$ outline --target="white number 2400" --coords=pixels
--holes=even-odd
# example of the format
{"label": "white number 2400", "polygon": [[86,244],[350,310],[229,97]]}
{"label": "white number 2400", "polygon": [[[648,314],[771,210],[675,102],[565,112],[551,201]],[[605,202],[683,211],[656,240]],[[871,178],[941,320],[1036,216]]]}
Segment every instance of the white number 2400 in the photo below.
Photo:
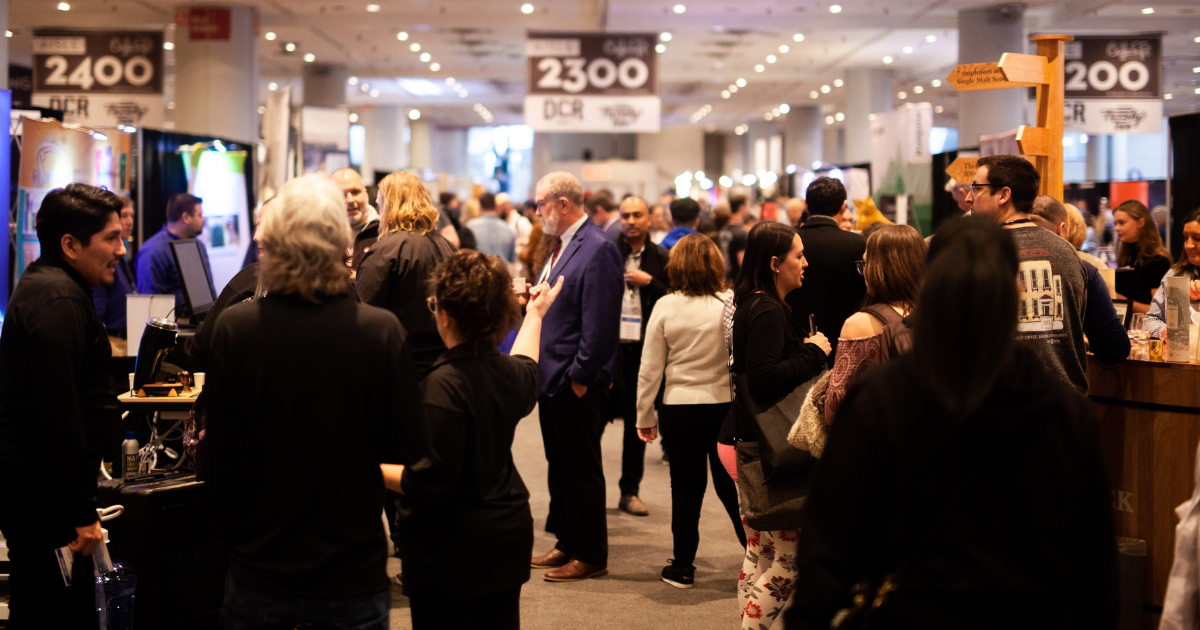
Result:
{"label": "white number 2400", "polygon": [[150,82],[154,76],[154,65],[144,56],[134,56],[123,63],[117,57],[110,55],[101,57],[93,63],[92,56],[85,57],[68,75],[69,63],[65,56],[55,55],[46,59],[44,66],[51,71],[44,84],[52,86],[65,85],[77,86],[84,90],[91,90],[93,86],[97,82],[106,87],[114,86],[123,79],[133,86],[140,87]]}

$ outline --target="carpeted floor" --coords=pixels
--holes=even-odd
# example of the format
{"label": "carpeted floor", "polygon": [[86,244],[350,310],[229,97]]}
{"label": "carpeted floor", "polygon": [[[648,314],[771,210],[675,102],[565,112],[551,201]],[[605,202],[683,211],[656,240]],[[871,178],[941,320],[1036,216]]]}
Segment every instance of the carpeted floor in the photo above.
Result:
{"label": "carpeted floor", "polygon": [[[527,630],[571,629],[648,629],[727,630],[738,627],[736,584],[743,552],[710,482],[702,513],[695,589],[679,590],[660,581],[660,572],[672,555],[669,468],[660,464],[661,450],[658,442],[647,447],[646,471],[640,494],[652,513],[646,517],[635,517],[617,510],[621,449],[621,419],[607,428],[603,441],[605,472],[608,488],[609,576],[577,583],[549,583],[541,579],[542,571],[536,570],[522,592],[522,629]],[[529,490],[535,523],[535,552],[542,553],[552,548],[555,539],[543,530],[549,499],[546,487],[546,464],[536,412],[518,426],[513,449],[515,460]],[[411,628],[407,599],[394,587],[391,627],[397,630]],[[388,572],[395,573],[400,570],[400,560],[390,559]],[[453,620],[448,618],[446,628],[455,628]]]}

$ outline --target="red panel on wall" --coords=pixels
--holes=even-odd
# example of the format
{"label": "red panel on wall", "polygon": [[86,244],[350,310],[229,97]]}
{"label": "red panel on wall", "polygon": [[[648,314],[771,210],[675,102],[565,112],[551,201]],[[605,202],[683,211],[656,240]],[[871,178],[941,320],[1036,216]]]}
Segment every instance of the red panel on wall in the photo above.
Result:
{"label": "red panel on wall", "polygon": [[188,23],[189,39],[193,41],[204,40],[229,41],[231,36],[231,14],[230,9],[217,7],[197,7],[188,9]]}

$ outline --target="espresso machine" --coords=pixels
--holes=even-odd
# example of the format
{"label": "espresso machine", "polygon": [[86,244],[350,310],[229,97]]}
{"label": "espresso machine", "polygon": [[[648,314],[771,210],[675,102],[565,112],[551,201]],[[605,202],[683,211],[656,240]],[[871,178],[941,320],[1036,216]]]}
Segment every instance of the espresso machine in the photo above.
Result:
{"label": "espresso machine", "polygon": [[[135,365],[133,388],[135,395],[144,396],[143,391],[150,395],[154,395],[147,387],[156,390],[168,384],[159,382],[164,360],[176,344],[178,329],[176,323],[160,318],[150,318],[141,337]],[[175,383],[176,388],[179,384]]]}

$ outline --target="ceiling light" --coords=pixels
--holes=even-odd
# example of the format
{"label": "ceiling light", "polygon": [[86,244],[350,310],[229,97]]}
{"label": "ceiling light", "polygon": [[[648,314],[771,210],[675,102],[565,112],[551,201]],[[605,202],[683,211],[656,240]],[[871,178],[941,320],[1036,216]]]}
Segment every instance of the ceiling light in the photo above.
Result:
{"label": "ceiling light", "polygon": [[892,56],[886,56],[882,58],[882,63],[885,64],[892,64],[894,60]]}
{"label": "ceiling light", "polygon": [[60,11],[69,11],[71,7],[69,3],[65,2],[59,2],[57,5],[57,9]]}
{"label": "ceiling light", "polygon": [[1086,134],[1080,134],[1079,140],[1080,144],[1087,144],[1089,141],[1089,136]]}
{"label": "ceiling light", "polygon": [[350,76],[347,81],[349,85],[353,86],[358,84],[359,80],[356,76]]}
{"label": "ceiling light", "polygon": [[264,34],[265,39],[268,41],[275,41],[277,36],[275,32],[269,31]]}
{"label": "ceiling light", "polygon": [[827,125],[831,125],[835,122],[835,118],[831,115],[830,116],[826,116],[825,121]]}
{"label": "ceiling light", "polygon": [[809,93],[809,95],[811,99],[815,99],[819,98],[819,94],[818,92],[814,90]]}
{"label": "ceiling light", "polygon": [[271,91],[276,91],[278,88],[278,84],[275,82],[270,82],[268,85],[268,90]]}
{"label": "ceiling light", "polygon": [[6,37],[9,38],[13,37],[13,32],[10,30],[6,30]]}
{"label": "ceiling light", "polygon": [[284,45],[284,50],[287,52],[294,52],[296,49],[296,44],[291,42],[289,42]]}
{"label": "ceiling light", "polygon": [[376,4],[369,4],[365,6],[367,12],[376,13],[380,11],[381,9],[380,5]]}
{"label": "ceiling light", "polygon": [[777,117],[781,115],[782,111],[778,108],[774,108],[771,112],[771,113],[773,117]]}
{"label": "ceiling light", "polygon": [[745,129],[741,126],[737,126],[734,131],[736,135],[742,135],[745,133]]}
{"label": "ceiling light", "polygon": [[456,80],[452,77],[447,77],[445,80],[445,84],[448,86],[453,86],[456,82]]}
{"label": "ceiling light", "polygon": [[768,112],[764,114],[764,120],[769,121],[771,120],[773,116],[773,112]]}
{"label": "ceiling light", "polygon": [[315,60],[315,54],[311,53],[306,53],[304,56],[304,61],[310,63],[314,62]]}
{"label": "ceiling light", "polygon": [[1173,98],[1173,94],[1169,93],[1165,93],[1163,97],[1164,100],[1172,100]]}
{"label": "ceiling light", "polygon": [[460,98],[465,98],[468,96],[468,92],[464,89],[458,93]]}
{"label": "ceiling light", "polygon": [[[266,106],[259,106],[257,111],[260,115],[264,115],[266,112]],[[127,131],[134,128],[128,127],[122,127],[121,129],[130,133],[133,133],[133,131]]]}
{"label": "ceiling light", "polygon": [[530,14],[534,12],[534,7],[531,3],[526,3],[521,5],[520,9],[522,13],[526,14]]}
{"label": "ceiling light", "polygon": [[437,72],[439,71],[441,67],[439,63],[435,62],[430,64],[429,69],[433,72]]}
{"label": "ceiling light", "polygon": [[722,98],[727,99],[731,97],[731,92],[728,90],[723,90],[721,93]]}
{"label": "ceiling light", "polygon": [[720,185],[727,188],[733,185],[733,179],[726,175],[723,175],[719,177],[718,181]]}
{"label": "ceiling light", "polygon": [[677,4],[673,6],[673,12],[677,14],[683,14],[686,10],[685,5],[681,4]]}
{"label": "ceiling light", "polygon": [[419,57],[420,61],[426,63],[431,61],[431,54],[428,52],[423,52]]}
{"label": "ceiling light", "polygon": [[924,89],[922,85],[917,85],[913,87],[913,91],[915,94],[919,94],[923,93]]}
{"label": "ceiling light", "polygon": [[358,114],[356,113],[350,113],[348,117],[349,122],[354,123],[358,122],[359,118]]}
{"label": "ceiling light", "polygon": [[941,86],[942,85],[942,81],[938,79],[935,79],[931,81],[931,85],[933,88],[937,88]]}
{"label": "ceiling light", "polygon": [[782,104],[778,107],[778,111],[785,114],[790,112],[790,105],[785,103],[783,104]]}
{"label": "ceiling light", "polygon": [[936,36],[931,34],[925,37],[925,41],[928,43],[933,43],[937,41],[937,37]]}
{"label": "ceiling light", "polygon": [[666,49],[665,45],[661,43],[660,43],[655,46],[655,51],[660,54],[665,53]]}
{"label": "ceiling light", "polygon": [[844,121],[845,117],[844,113],[840,112],[835,113],[835,120],[839,122]]}
{"label": "ceiling light", "polygon": [[364,82],[360,86],[360,91],[365,92],[367,92],[370,88],[369,89],[369,84]]}
{"label": "ceiling light", "polygon": [[755,72],[756,72],[760,73],[765,71],[765,66],[761,64],[756,64],[754,67]]}
{"label": "ceiling light", "polygon": [[755,175],[751,174],[747,174],[743,176],[742,182],[744,186],[752,186],[757,182]]}
{"label": "ceiling light", "polygon": [[747,84],[746,80],[743,78],[738,78],[735,83],[737,87],[742,88],[740,87],[745,87]]}
{"label": "ceiling light", "polygon": [[827,84],[821,86],[820,91],[825,94],[827,94],[831,92],[831,87]]}
{"label": "ceiling light", "polygon": [[421,46],[419,43],[413,42],[415,43],[410,44],[409,49],[413,52],[418,52],[421,50]]}
{"label": "ceiling light", "polygon": [[1147,7],[1142,9],[1142,14],[1147,15],[1153,14],[1155,12],[1153,7]]}
{"label": "ceiling light", "polygon": [[660,40],[664,42],[669,42],[672,38],[672,34],[669,32],[661,32],[660,35]]}
{"label": "ceiling light", "polygon": [[829,12],[835,14],[841,13],[842,9],[841,5],[834,4],[829,7]]}
{"label": "ceiling light", "polygon": [[1193,73],[1200,73],[1200,67],[1195,67],[1192,69]]}
{"label": "ceiling light", "polygon": [[419,110],[415,108],[408,110],[408,118],[411,120],[417,120],[420,118],[421,114]]}
{"label": "ceiling light", "polygon": [[777,58],[775,55],[771,54],[766,57],[766,61],[769,63],[775,63],[777,62]]}
{"label": "ceiling light", "polygon": [[904,54],[911,54],[915,51],[914,50],[911,46],[906,46],[902,48],[903,55]]}
{"label": "ceiling light", "polygon": [[905,100],[908,96],[906,92],[902,91],[901,91],[897,93],[897,98],[900,100]]}
{"label": "ceiling light", "polygon": [[401,41],[405,41],[409,38],[409,34],[405,31],[399,31],[396,36],[397,40]]}
{"label": "ceiling light", "polygon": [[943,113],[944,109],[943,107],[939,105],[934,108],[934,112],[937,113]]}
{"label": "ceiling light", "polygon": [[805,36],[801,33],[797,33],[793,35],[793,41],[799,43],[799,42],[803,42],[805,40]]}
{"label": "ceiling light", "polygon": [[780,45],[778,49],[780,53],[787,53],[790,51],[790,47],[788,45],[784,44],[785,45]]}
{"label": "ceiling light", "polygon": [[833,83],[833,86],[839,88],[843,86],[844,85],[844,81],[843,80],[839,78],[840,79],[835,79]]}
{"label": "ceiling light", "polygon": [[1200,36],[1196,36],[1193,41],[1196,43],[1200,43]]}
{"label": "ceiling light", "polygon": [[1199,87],[1194,90],[1195,95],[1196,94],[1200,94],[1200,87]]}
{"label": "ceiling light", "polygon": [[163,49],[166,50],[171,51],[169,50],[174,50],[175,46],[173,42],[165,41],[163,44]]}
{"label": "ceiling light", "polygon": [[369,95],[373,98],[378,98],[381,92],[377,89],[371,89],[369,93]]}

